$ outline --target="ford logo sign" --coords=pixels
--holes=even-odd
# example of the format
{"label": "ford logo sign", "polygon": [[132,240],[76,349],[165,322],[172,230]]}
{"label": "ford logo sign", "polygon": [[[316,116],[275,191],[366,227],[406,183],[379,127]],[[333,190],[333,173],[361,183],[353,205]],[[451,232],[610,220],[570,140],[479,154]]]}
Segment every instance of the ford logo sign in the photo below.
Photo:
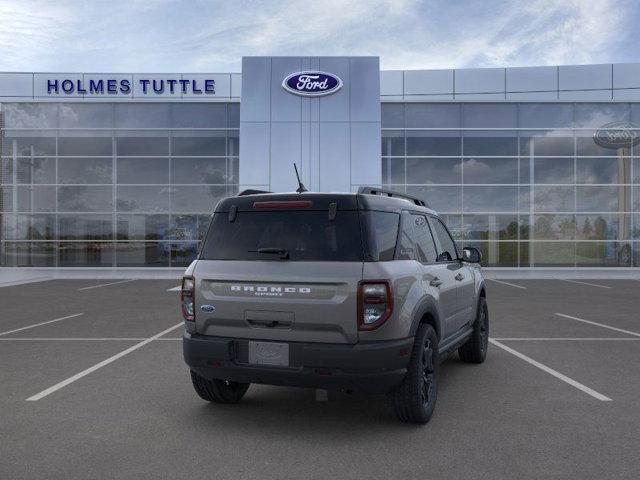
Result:
{"label": "ford logo sign", "polygon": [[327,95],[336,92],[342,87],[343,83],[341,79],[333,74],[319,71],[304,71],[290,74],[283,80],[282,87],[289,92],[297,95],[314,97]]}
{"label": "ford logo sign", "polygon": [[593,137],[595,143],[604,148],[613,149],[628,147],[632,145],[637,145],[640,141],[640,127],[632,123],[620,121],[606,124],[601,127],[595,132]]}

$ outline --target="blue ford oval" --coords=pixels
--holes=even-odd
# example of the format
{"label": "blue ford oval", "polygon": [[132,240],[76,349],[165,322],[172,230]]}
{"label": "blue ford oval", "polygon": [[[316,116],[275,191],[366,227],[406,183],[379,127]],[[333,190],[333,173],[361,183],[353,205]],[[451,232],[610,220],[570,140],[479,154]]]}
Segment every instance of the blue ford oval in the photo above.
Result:
{"label": "blue ford oval", "polygon": [[282,84],[283,88],[293,94],[305,96],[321,96],[330,94],[339,90],[343,84],[342,80],[337,76],[330,73],[318,71],[304,71],[294,73],[289,75],[284,79]]}

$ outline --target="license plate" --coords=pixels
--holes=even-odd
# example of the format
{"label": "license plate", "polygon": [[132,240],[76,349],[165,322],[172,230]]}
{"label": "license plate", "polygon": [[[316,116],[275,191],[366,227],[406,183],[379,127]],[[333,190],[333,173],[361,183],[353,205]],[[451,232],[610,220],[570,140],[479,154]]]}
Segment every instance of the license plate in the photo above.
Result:
{"label": "license plate", "polygon": [[249,364],[282,366],[289,366],[289,345],[285,343],[263,342],[249,341]]}

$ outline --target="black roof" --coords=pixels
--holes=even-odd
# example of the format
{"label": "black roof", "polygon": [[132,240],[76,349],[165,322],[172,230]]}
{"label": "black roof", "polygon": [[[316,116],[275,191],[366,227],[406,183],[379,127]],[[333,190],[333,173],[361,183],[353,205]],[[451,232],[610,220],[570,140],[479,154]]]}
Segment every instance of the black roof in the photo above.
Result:
{"label": "black roof", "polygon": [[[245,193],[238,196],[225,198],[219,202],[215,210],[217,212],[229,212],[233,207],[239,211],[254,210],[254,203],[277,201],[311,201],[311,206],[305,206],[301,208],[316,210],[328,210],[330,204],[336,203],[337,210],[371,210],[399,212],[403,210],[421,211],[431,214],[436,215],[435,211],[419,204],[412,199],[401,196],[388,196],[389,191],[383,191],[371,188],[375,191],[385,193],[366,193],[361,190],[359,193],[321,193],[315,192],[293,193]],[[267,203],[261,206],[266,210],[271,209]],[[298,209],[292,205],[291,210]]]}

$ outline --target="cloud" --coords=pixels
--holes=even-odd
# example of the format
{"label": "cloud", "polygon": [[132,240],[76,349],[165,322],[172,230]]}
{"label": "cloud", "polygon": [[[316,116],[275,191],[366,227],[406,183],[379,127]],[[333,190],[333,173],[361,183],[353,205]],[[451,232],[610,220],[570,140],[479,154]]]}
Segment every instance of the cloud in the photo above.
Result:
{"label": "cloud", "polygon": [[475,67],[619,62],[637,60],[635,30],[640,8],[634,0],[501,0],[497,1],[473,0],[454,2],[443,0],[325,0],[319,3],[307,0],[269,1],[249,0],[225,1],[180,1],[162,0],[132,1],[52,2],[5,0],[0,7],[0,70],[116,72],[239,71],[242,55],[379,55],[383,69]]}

